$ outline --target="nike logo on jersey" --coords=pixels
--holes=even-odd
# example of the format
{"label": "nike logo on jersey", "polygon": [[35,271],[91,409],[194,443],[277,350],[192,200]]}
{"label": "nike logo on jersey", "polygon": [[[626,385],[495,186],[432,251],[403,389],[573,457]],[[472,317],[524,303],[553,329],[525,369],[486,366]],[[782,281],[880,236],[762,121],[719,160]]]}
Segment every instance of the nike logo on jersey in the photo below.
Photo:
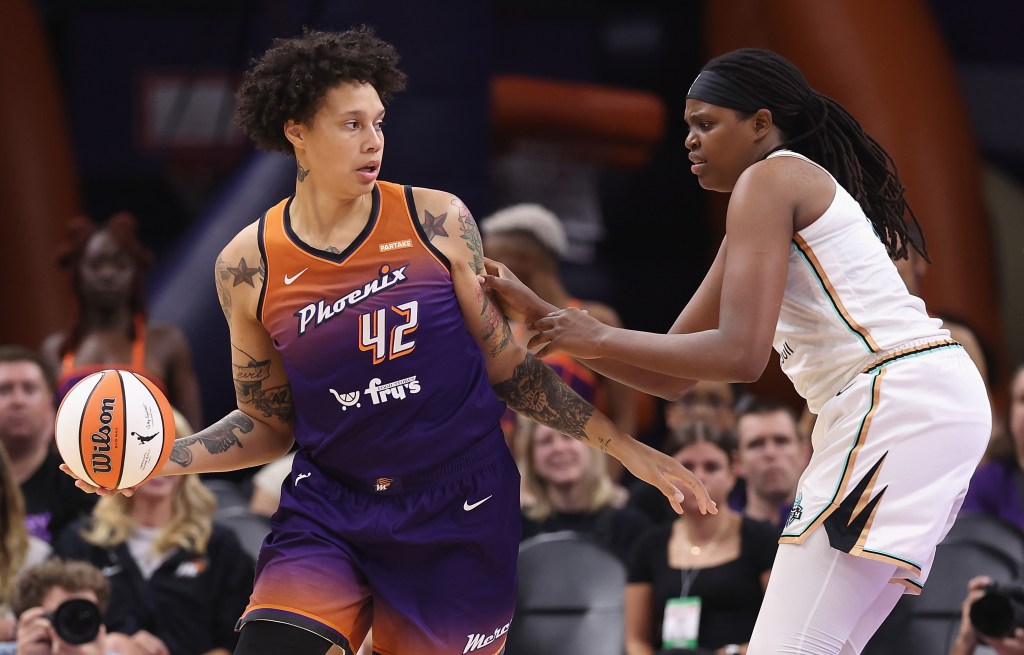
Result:
{"label": "nike logo on jersey", "polygon": [[293,283],[308,270],[308,267],[303,269],[294,275],[292,276],[284,275],[284,285],[290,285]]}
{"label": "nike logo on jersey", "polygon": [[484,503],[494,495],[490,495],[480,500],[471,504],[466,500],[463,507],[464,511],[471,511]]}
{"label": "nike logo on jersey", "polygon": [[300,473],[295,476],[294,485],[292,486],[297,486],[297,485],[301,480],[306,478],[311,477],[311,473]]}

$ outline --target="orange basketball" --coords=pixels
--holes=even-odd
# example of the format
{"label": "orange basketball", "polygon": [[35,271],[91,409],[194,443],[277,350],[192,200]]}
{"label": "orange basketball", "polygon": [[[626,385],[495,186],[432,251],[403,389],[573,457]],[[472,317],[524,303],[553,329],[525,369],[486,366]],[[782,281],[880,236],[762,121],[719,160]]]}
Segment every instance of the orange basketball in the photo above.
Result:
{"label": "orange basketball", "polygon": [[139,485],[161,469],[168,459],[175,439],[174,419],[170,405],[163,393],[148,379],[132,372],[120,370],[104,370],[82,379],[65,396],[57,412],[55,424],[55,439],[61,457],[75,475],[93,485],[109,489],[121,489]]}

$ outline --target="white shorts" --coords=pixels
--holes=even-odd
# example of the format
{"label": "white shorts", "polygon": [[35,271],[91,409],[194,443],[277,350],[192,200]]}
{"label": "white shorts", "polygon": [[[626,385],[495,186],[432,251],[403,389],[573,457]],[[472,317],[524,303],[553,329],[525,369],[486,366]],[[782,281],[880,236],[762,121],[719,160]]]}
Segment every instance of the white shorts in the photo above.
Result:
{"label": "white shorts", "polygon": [[850,384],[822,406],[812,434],[813,456],[799,483],[793,510],[779,542],[799,544],[818,528],[825,528],[831,547],[854,555],[897,565],[894,581],[904,584],[908,593],[919,593],[930,570],[936,546],[953,524],[973,473],[990,440],[992,415],[986,388],[973,362],[956,342],[914,344],[886,356],[854,378]]}

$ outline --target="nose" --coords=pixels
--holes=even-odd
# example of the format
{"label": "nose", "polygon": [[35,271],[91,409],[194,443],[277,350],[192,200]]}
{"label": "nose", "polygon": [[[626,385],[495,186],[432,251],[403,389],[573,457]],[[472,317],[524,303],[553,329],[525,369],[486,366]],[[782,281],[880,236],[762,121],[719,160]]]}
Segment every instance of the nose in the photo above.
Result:
{"label": "nose", "polygon": [[693,131],[689,130],[684,140],[684,147],[691,151],[695,149],[697,145],[697,139]]}
{"label": "nose", "polygon": [[375,152],[381,148],[383,144],[383,132],[376,129],[370,129],[370,135],[367,140],[366,147],[367,151],[371,152]]}

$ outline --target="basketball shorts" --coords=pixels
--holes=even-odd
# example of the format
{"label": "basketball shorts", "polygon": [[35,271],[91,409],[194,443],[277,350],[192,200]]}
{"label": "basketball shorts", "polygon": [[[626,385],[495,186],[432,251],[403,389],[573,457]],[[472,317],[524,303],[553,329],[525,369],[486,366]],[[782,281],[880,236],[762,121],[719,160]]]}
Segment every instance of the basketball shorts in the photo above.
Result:
{"label": "basketball shorts", "polygon": [[825,529],[832,549],[897,565],[894,581],[904,584],[908,593],[919,593],[927,577],[936,547],[955,520],[970,480],[990,440],[992,415],[987,391],[977,369],[960,345],[950,341],[948,345],[914,344],[886,356],[860,373],[850,384],[822,406],[812,434],[813,457],[800,480],[794,506],[779,543],[801,543],[816,529]]}
{"label": "basketball shorts", "polygon": [[281,504],[259,556],[253,595],[237,628],[252,620],[269,620],[295,625],[323,636],[351,655],[372,625],[374,652],[383,655],[496,655],[502,651],[515,606],[517,586],[516,565],[521,531],[519,473],[499,430],[455,460],[417,478],[368,480],[361,483],[344,483],[317,467],[303,450],[296,455],[291,473],[283,485]]}

